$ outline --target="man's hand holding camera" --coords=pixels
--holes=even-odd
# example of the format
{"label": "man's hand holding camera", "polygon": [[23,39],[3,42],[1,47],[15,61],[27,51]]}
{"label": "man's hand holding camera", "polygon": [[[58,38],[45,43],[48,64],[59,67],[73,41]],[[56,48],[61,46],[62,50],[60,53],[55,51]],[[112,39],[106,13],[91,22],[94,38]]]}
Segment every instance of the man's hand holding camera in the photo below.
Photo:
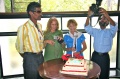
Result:
{"label": "man's hand holding camera", "polygon": [[[109,23],[114,26],[115,26],[115,22],[111,19],[108,13],[104,8],[100,7],[99,10],[100,19],[98,20],[102,20],[105,19],[106,18]],[[89,7],[88,14],[86,22],[86,25],[90,24],[89,23],[89,18],[91,18],[91,16],[93,13],[93,12]],[[104,21],[105,21],[106,20],[104,20]]]}
{"label": "man's hand holding camera", "polygon": [[111,25],[115,26],[115,22],[111,19],[108,13],[104,8],[100,8],[99,12],[102,16],[103,14],[103,18],[104,16],[108,21],[108,23],[109,21]]}
{"label": "man's hand holding camera", "polygon": [[[109,16],[106,10],[105,9],[100,7],[99,11],[99,15],[105,15],[103,16],[108,17]],[[88,17],[91,17],[89,16],[93,15],[94,12],[89,8],[88,13]]]}
{"label": "man's hand holding camera", "polygon": [[100,8],[99,12],[100,14],[105,16],[107,18],[109,16],[107,12],[104,8]]}

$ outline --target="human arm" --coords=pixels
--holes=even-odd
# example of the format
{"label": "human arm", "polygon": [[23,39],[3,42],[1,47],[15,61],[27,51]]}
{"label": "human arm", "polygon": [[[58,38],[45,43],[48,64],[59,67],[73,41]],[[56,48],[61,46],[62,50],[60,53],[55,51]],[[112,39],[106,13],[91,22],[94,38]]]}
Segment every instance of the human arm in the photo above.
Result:
{"label": "human arm", "polygon": [[81,46],[82,44],[82,49],[79,51],[75,52],[75,54],[80,54],[84,52],[87,48],[87,47],[84,35],[82,35],[81,38],[82,43]]}
{"label": "human arm", "polygon": [[85,27],[89,25],[90,23],[90,17],[92,13],[92,12],[89,8],[88,12],[87,17],[85,24]]}
{"label": "human arm", "polygon": [[55,42],[52,40],[44,40],[44,46],[46,46],[46,44],[54,45]]}
{"label": "human arm", "polygon": [[96,29],[97,28],[93,28],[90,24],[90,17],[93,12],[89,9],[88,12],[86,20],[84,27],[85,31],[89,34],[93,36],[94,36]]}
{"label": "human arm", "polygon": [[62,46],[65,52],[66,51],[74,51],[77,50],[73,47],[69,48],[67,48],[65,43],[63,43]]}
{"label": "human arm", "polygon": [[85,40],[82,44],[83,46],[82,50],[78,51],[80,52],[76,52],[75,51],[74,56],[78,56],[86,50],[87,48],[87,47]]}
{"label": "human arm", "polygon": [[[114,22],[109,15],[105,9],[101,8],[100,11],[101,14],[107,19],[110,24],[110,32],[112,36],[113,37],[114,37],[118,29],[117,25],[118,27],[117,23]],[[105,21],[106,21],[106,20],[105,19]]]}
{"label": "human arm", "polygon": [[83,49],[82,47],[82,51],[81,49],[80,52],[78,53],[80,53],[84,52],[87,48],[87,46],[85,40],[82,42]]}
{"label": "human arm", "polygon": [[76,50],[75,47],[70,47],[72,48],[66,48],[66,51],[75,51]]}
{"label": "human arm", "polygon": [[100,8],[99,12],[101,12],[99,13],[106,17],[109,22],[112,26],[115,26],[115,23],[111,18],[108,13],[104,8]]}
{"label": "human arm", "polygon": [[[17,33],[17,37],[15,45],[16,49],[23,58],[24,49],[23,51],[24,46],[23,48],[24,45],[23,44],[24,38],[25,34],[24,36],[25,32],[22,32],[26,29],[25,28],[21,26],[20,28],[19,26]],[[23,29],[24,29],[24,30],[23,31]]]}
{"label": "human arm", "polygon": [[61,44],[65,41],[63,39],[63,35],[62,31],[59,30],[58,33],[57,39],[60,44]]}
{"label": "human arm", "polygon": [[65,34],[63,40],[64,40],[63,45],[64,52],[65,51],[71,51],[76,49],[73,47],[73,43],[71,38],[69,34]]}
{"label": "human arm", "polygon": [[42,33],[44,34],[44,48],[47,44],[54,45],[55,42],[54,42],[52,34],[49,32],[48,33],[46,32]]}
{"label": "human arm", "polygon": [[116,33],[118,30],[118,24],[116,22],[115,26],[110,25],[110,32],[113,38],[114,38]]}

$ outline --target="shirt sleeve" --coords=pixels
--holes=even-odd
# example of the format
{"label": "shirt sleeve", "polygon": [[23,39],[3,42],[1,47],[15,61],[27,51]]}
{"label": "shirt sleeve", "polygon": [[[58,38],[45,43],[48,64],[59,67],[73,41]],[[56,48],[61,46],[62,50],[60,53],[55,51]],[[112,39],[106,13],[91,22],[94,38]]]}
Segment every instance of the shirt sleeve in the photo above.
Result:
{"label": "shirt sleeve", "polygon": [[110,31],[113,37],[114,37],[116,33],[118,30],[118,25],[119,24],[115,23],[115,26],[110,25]]}
{"label": "shirt sleeve", "polygon": [[83,33],[81,36],[81,41],[83,42],[85,39],[85,37]]}
{"label": "shirt sleeve", "polygon": [[92,26],[88,25],[89,26],[85,26],[84,28],[87,33],[94,37],[97,30],[96,28],[92,28]]}
{"label": "shirt sleeve", "polygon": [[24,33],[23,35],[24,31],[23,33],[24,29],[23,31],[24,28],[22,26],[18,28],[17,35],[17,39],[15,44],[16,48],[16,50],[20,53],[24,53],[23,49],[23,45]]}
{"label": "shirt sleeve", "polygon": [[59,30],[59,36],[63,37],[63,35],[62,31]]}
{"label": "shirt sleeve", "polygon": [[64,36],[63,40],[64,38],[64,42],[66,45],[66,41],[67,37],[65,34]]}

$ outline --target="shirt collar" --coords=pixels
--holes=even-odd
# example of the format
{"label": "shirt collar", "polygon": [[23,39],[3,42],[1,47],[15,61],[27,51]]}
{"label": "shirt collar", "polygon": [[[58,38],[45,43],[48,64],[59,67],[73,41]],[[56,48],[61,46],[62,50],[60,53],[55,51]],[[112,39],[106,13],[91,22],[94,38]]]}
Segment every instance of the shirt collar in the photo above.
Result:
{"label": "shirt collar", "polygon": [[29,21],[30,25],[35,27],[35,25],[29,18],[28,23]]}
{"label": "shirt collar", "polygon": [[[77,31],[78,37],[76,38],[78,38],[83,34],[81,32]],[[70,37],[74,38],[73,34],[69,31],[69,33]]]}

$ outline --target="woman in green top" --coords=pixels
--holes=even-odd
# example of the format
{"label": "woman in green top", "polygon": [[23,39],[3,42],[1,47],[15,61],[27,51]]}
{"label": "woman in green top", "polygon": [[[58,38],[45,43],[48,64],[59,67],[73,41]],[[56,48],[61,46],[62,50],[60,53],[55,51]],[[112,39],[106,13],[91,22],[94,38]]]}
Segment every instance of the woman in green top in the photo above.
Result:
{"label": "woman in green top", "polygon": [[45,47],[44,60],[47,61],[52,59],[61,58],[62,54],[63,56],[62,42],[58,42],[63,40],[63,33],[59,30],[57,29],[59,29],[59,25],[58,21],[55,17],[51,17],[48,21],[46,31],[44,33],[44,41]]}

